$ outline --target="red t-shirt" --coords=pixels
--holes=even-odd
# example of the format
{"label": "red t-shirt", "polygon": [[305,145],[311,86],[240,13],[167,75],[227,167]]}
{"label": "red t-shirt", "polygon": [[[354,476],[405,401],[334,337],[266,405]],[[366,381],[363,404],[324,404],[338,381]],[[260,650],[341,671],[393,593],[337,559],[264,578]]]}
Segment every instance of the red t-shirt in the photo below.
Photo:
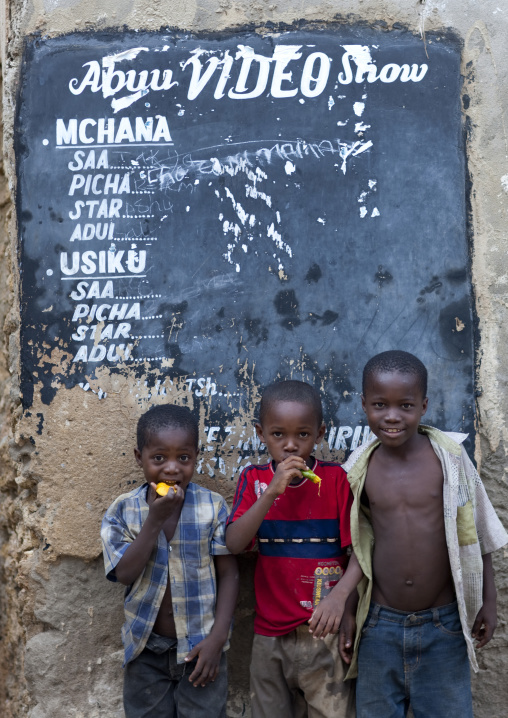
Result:
{"label": "red t-shirt", "polygon": [[[348,560],[345,548],[351,544],[350,527],[350,515],[352,496],[345,472],[335,463],[316,461],[313,470],[322,480],[320,487],[306,479],[295,485],[289,485],[284,493],[276,499],[259,528],[257,536],[259,551],[255,575],[256,614],[254,628],[256,633],[268,636],[284,635],[309,620],[315,607],[333,588],[344,573]],[[274,472],[271,464],[246,467],[241,474],[236,491],[233,508],[227,524],[242,516],[262,494],[273,478]],[[248,548],[253,548],[254,540]]]}

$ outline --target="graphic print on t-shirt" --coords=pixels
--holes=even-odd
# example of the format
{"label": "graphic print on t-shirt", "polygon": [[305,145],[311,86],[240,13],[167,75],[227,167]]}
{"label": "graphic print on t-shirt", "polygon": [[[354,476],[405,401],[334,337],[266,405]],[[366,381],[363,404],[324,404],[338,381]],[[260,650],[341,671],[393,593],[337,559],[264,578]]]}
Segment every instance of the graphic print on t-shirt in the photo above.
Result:
{"label": "graphic print on t-shirt", "polygon": [[340,566],[327,564],[321,561],[314,571],[313,605],[315,609],[320,601],[328,595],[343,575],[344,571]]}

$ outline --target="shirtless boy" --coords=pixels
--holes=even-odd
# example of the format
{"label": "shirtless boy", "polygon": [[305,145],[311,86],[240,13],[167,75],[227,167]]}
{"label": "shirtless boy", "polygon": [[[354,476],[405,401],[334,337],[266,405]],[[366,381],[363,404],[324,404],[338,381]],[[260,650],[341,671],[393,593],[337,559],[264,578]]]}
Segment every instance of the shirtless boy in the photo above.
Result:
{"label": "shirtless boy", "polygon": [[[125,650],[124,705],[126,718],[226,718],[227,673],[225,653],[238,587],[236,560],[226,549],[224,537],[227,507],[222,497],[192,482],[198,451],[198,423],[187,408],[171,405],[158,405],[142,415],[138,423],[135,457],[143,472],[146,483],[130,492],[119,496],[106,512],[101,533],[107,579],[125,584],[125,622],[121,631]],[[159,483],[171,486],[165,497],[155,493]]]}
{"label": "shirtless boy", "polygon": [[419,424],[427,408],[427,370],[415,356],[401,351],[388,351],[373,357],[364,368],[362,404],[370,427],[377,438],[357,450],[344,465],[354,496],[351,518],[352,545],[365,576],[360,584],[355,647],[351,658],[352,631],[341,637],[341,652],[345,661],[352,661],[349,678],[357,674],[357,718],[398,718],[406,715],[410,704],[416,718],[472,718],[469,660],[477,671],[472,635],[480,648],[491,640],[496,624],[496,594],[490,553],[507,543],[508,537],[488,499],[480,479],[461,444],[467,435],[443,432]]}

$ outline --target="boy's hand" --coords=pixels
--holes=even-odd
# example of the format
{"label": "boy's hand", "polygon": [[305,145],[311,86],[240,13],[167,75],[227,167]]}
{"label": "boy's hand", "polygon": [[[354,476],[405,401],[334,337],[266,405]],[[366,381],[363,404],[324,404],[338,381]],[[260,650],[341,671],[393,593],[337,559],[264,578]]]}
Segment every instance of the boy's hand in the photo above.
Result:
{"label": "boy's hand", "polygon": [[476,617],[472,630],[472,637],[477,640],[476,648],[479,649],[486,645],[492,638],[497,625],[497,611],[495,602],[491,604],[485,601]]}
{"label": "boy's hand", "polygon": [[322,599],[314,611],[309,622],[309,631],[313,634],[314,638],[323,638],[329,634],[338,632],[344,610],[345,603],[347,596],[343,596],[341,593],[332,591],[329,595]]}
{"label": "boy's hand", "polygon": [[339,634],[339,652],[344,662],[349,665],[352,661],[355,633],[356,635],[356,616],[354,611],[348,610],[347,605],[340,625]]}
{"label": "boy's hand", "polygon": [[189,681],[193,683],[194,687],[200,686],[203,687],[209,682],[213,682],[218,675],[222,650],[224,643],[216,640],[210,635],[196,645],[184,660],[188,662],[192,660],[198,656],[196,667],[189,677]]}
{"label": "boy's hand", "polygon": [[284,493],[284,492],[293,479],[302,478],[301,472],[308,469],[308,468],[305,462],[301,457],[295,456],[290,456],[278,464],[273,478],[267,490],[273,492],[278,496]]}
{"label": "boy's hand", "polygon": [[161,496],[156,493],[156,484],[152,482],[148,492],[147,502],[149,506],[149,515],[158,523],[163,524],[165,520],[171,516],[175,511],[179,511],[186,495],[180,486],[175,485],[176,491],[171,488],[168,492],[166,496]]}

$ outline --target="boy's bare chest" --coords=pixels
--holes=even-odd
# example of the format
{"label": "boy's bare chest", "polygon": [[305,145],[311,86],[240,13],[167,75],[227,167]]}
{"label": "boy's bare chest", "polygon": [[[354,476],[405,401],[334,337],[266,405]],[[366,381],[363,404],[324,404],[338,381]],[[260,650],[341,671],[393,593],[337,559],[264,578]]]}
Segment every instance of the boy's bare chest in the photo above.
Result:
{"label": "boy's bare chest", "polygon": [[443,483],[444,479],[441,465],[436,455],[432,450],[424,452],[413,461],[407,461],[387,460],[374,456],[369,466],[365,483],[365,489],[372,512],[381,511],[388,512],[400,510],[402,508],[429,511],[436,510],[441,512],[443,503]]}

